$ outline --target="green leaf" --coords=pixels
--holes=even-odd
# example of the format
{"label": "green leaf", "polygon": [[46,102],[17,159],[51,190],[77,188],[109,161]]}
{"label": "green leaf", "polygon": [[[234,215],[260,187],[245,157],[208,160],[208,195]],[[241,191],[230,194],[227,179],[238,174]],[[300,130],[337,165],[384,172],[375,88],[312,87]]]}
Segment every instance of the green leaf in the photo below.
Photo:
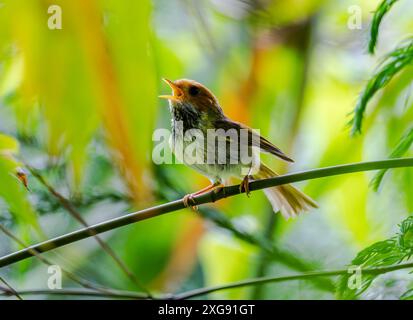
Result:
{"label": "green leaf", "polygon": [[8,209],[15,219],[19,220],[23,225],[31,225],[40,230],[38,226],[36,215],[27,197],[27,190],[21,181],[17,178],[16,174],[20,164],[12,155],[16,154],[19,150],[19,144],[14,138],[0,133],[0,196],[4,201]]}
{"label": "green leaf", "polygon": [[385,14],[389,11],[393,4],[397,2],[399,0],[383,0],[375,11],[372,22],[370,32],[369,53],[374,54],[375,49],[377,42],[379,28],[383,18]]}
{"label": "green leaf", "polygon": [[[359,252],[356,257],[352,260],[351,265],[353,267],[360,267],[362,272],[362,268],[382,267],[397,264],[409,259],[412,255],[413,251],[413,216],[410,216],[399,225],[399,232],[396,236],[386,240],[375,243]],[[354,299],[366,290],[367,290],[373,281],[379,274],[362,274],[360,286],[355,288],[349,286],[350,277],[354,274],[350,273],[340,277],[337,286],[337,297],[343,299]]]}
{"label": "green leaf", "polygon": [[413,253],[413,216],[410,216],[400,224],[400,233],[398,236],[398,245],[406,251],[409,259],[410,257]]}
{"label": "green leaf", "polygon": [[[398,158],[403,156],[410,148],[413,143],[413,127],[407,131],[407,132],[399,141],[397,145],[389,157],[392,158]],[[388,169],[383,169],[385,170],[381,170],[375,174],[374,178],[371,180],[370,184],[373,188],[376,192],[377,191],[387,170]]]}
{"label": "green leaf", "polygon": [[349,123],[352,127],[352,134],[354,135],[361,132],[363,119],[368,103],[378,91],[387,85],[393,78],[397,74],[403,69],[413,62],[413,38],[409,38],[400,46],[387,55],[379,66],[377,71],[369,81],[360,95],[356,106],[353,112],[353,117]]}
{"label": "green leaf", "polygon": [[400,298],[402,300],[413,300],[413,288],[410,289],[403,294],[402,295]]}

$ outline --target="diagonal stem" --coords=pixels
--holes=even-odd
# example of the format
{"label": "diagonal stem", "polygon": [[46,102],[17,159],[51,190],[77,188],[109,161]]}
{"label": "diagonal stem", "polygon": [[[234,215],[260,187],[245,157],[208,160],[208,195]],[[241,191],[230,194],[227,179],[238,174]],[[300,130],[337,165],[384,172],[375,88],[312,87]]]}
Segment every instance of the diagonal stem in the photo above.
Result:
{"label": "diagonal stem", "polygon": [[97,234],[92,228],[90,228],[86,221],[82,216],[75,208],[69,200],[60,193],[49,183],[45,179],[36,169],[27,164],[25,165],[34,177],[48,190],[50,194],[56,198],[59,202],[69,213],[69,214],[86,228],[90,229],[89,234],[94,237],[97,242],[100,246],[113,260],[118,266],[133,283],[139,288],[147,293],[149,297],[151,296],[150,292],[144,287],[133,273],[107,243],[100,237]]}
{"label": "diagonal stem", "polygon": [[6,294],[13,295],[19,300],[23,300],[22,298],[16,290],[4,279],[0,276],[0,282],[1,282],[7,287],[4,287],[0,286],[0,291],[2,291]]}
{"label": "diagonal stem", "polygon": [[[258,267],[255,276],[257,277],[261,277],[265,276],[269,268],[270,256],[265,248],[261,248],[261,250],[258,259]],[[269,243],[274,243],[274,232],[276,225],[277,220],[275,215],[272,211],[272,207],[268,213],[268,219],[266,222],[266,227],[264,231],[264,237]],[[264,286],[256,286],[252,292],[252,300],[260,300],[263,295],[264,291]]]}
{"label": "diagonal stem", "polygon": [[[86,238],[91,237],[90,232],[93,231],[97,234],[112,230],[130,224],[186,208],[182,199],[171,202],[146,209],[131,213],[90,226],[43,242],[18,251],[0,258],[0,268],[28,258],[33,256],[33,251],[40,253],[52,250],[63,246]],[[306,171],[265,179],[254,181],[250,183],[250,191],[301,181],[357,172],[368,171],[382,169],[406,167],[413,167],[413,158],[404,158],[400,159],[394,159],[348,164],[317,169]],[[234,196],[241,193],[237,184],[223,188],[220,192],[216,193],[213,191],[193,198],[196,205],[214,202],[226,197]]]}
{"label": "diagonal stem", "polygon": [[[84,287],[103,294],[108,292],[111,290],[101,286],[97,286],[91,282],[87,280],[83,279],[79,277],[73,273],[62,268],[61,269],[62,271],[68,278]],[[0,225],[0,230],[17,243],[22,246],[26,249],[34,256],[40,260],[43,264],[50,266],[54,264],[39,254],[36,250],[28,248],[23,241],[18,238],[10,231],[1,224]],[[149,298],[148,296],[145,297]]]}

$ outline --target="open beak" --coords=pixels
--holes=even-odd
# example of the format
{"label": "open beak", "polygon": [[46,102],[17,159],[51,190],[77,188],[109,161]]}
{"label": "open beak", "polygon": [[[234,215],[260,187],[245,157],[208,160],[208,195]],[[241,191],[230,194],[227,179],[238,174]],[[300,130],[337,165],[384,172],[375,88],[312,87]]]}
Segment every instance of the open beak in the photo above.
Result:
{"label": "open beak", "polygon": [[183,92],[173,81],[163,78],[162,80],[170,86],[173,92],[173,95],[160,95],[159,98],[166,99],[174,101],[180,101],[183,96]]}

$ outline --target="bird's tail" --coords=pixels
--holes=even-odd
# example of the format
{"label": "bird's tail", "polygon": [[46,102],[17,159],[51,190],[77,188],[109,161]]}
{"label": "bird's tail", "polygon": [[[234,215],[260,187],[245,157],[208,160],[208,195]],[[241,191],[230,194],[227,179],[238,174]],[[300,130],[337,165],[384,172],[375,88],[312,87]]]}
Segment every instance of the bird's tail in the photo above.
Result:
{"label": "bird's tail", "polygon": [[[318,206],[315,201],[305,194],[291,185],[282,185],[278,186],[269,188],[263,190],[265,193],[273,208],[274,212],[280,211],[283,216],[287,219],[291,217],[295,217],[302,212],[307,211],[312,208],[317,208]],[[274,172],[268,167],[261,163],[259,172],[252,177],[255,179],[261,179],[275,177],[279,175]]]}

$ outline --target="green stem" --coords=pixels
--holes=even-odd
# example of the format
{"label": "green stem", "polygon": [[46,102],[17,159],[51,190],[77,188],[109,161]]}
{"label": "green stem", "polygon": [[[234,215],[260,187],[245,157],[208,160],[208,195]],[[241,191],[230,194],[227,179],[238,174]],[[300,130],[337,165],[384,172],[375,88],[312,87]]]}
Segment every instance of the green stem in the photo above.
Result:
{"label": "green stem", "polygon": [[[100,286],[98,286],[87,280],[83,279],[71,272],[61,268],[63,274],[73,281],[88,289],[89,289],[103,293],[107,293],[110,289]],[[48,266],[54,265],[56,263],[53,263],[45,257],[40,255],[37,251],[28,248],[23,241],[18,238],[11,232],[0,223],[0,231],[1,231],[17,243],[26,249],[29,250],[32,255],[37,257],[39,261],[43,263]]]}
{"label": "green stem", "polygon": [[[74,288],[72,289],[58,289],[52,290],[44,289],[22,290],[19,295],[62,295],[79,296],[100,297],[124,299],[150,299],[147,295],[143,293],[139,293],[131,291],[115,290],[108,290],[107,292],[103,292],[86,289],[82,289]],[[10,296],[13,294],[9,291],[0,292],[0,296]]]}
{"label": "green stem", "polygon": [[25,163],[25,165],[33,176],[45,187],[52,196],[56,198],[63,208],[76,220],[80,223],[86,228],[90,230],[89,235],[95,238],[100,247],[110,256],[115,263],[134,284],[140,289],[146,292],[150,296],[151,294],[141,283],[135,275],[127,266],[122,260],[106,242],[102,238],[97,235],[93,229],[88,224],[81,214],[74,206],[69,199],[65,197],[54,188],[36,169],[29,165]]}
{"label": "green stem", "polygon": [[[258,260],[258,265],[255,276],[258,277],[262,277],[266,275],[269,267],[270,257],[267,250],[262,246]],[[268,213],[264,235],[264,239],[266,239],[270,243],[274,243],[274,231],[276,224],[276,215],[272,211],[268,212]],[[264,286],[256,286],[253,291],[251,295],[252,300],[259,300],[262,298],[264,291]]]}
{"label": "green stem", "polygon": [[0,285],[0,291],[1,291],[10,295],[16,296],[15,297],[19,300],[23,300],[16,290],[4,279],[0,276],[0,282],[1,282],[7,287],[1,287]]}
{"label": "green stem", "polygon": [[[160,295],[154,299],[163,299],[182,300],[202,296],[209,293],[236,288],[250,286],[272,283],[300,280],[305,280],[317,277],[330,277],[348,274],[348,269],[341,269],[337,270],[310,272],[295,275],[271,277],[264,277],[235,282],[227,284],[192,290],[174,295],[175,294]],[[92,290],[76,289],[65,289],[57,290],[36,289],[32,290],[20,290],[19,295],[44,295],[42,294],[59,295],[92,296],[114,298],[145,299],[149,298],[145,294],[128,291],[116,290],[108,290],[105,292],[101,292]],[[362,274],[369,274],[378,275],[403,269],[413,268],[413,262],[384,267],[368,268],[362,270]],[[8,290],[4,290],[6,291],[0,292],[0,296],[9,296],[14,294]]]}
{"label": "green stem", "polygon": [[[271,277],[264,277],[252,279],[221,285],[197,289],[185,292],[184,293],[172,296],[172,299],[176,299],[178,300],[191,298],[218,291],[242,287],[259,285],[268,283],[285,282],[285,281],[302,280],[318,277],[328,277],[348,274],[348,269],[342,269],[338,270],[310,272],[296,275]],[[413,268],[413,263],[406,263],[402,264],[386,267],[370,268],[361,270],[363,274],[374,274],[379,275],[385,273],[407,268]]]}
{"label": "green stem", "polygon": [[[40,253],[52,250],[77,241],[90,237],[90,232],[93,231],[98,234],[140,221],[148,219],[185,208],[183,199],[178,200],[139,211],[93,225],[88,228],[84,228],[49,240],[36,244],[0,258],[0,268],[28,258],[33,256],[33,251]],[[250,184],[250,191],[301,181],[357,172],[391,168],[408,167],[413,167],[413,158],[406,158],[402,159],[393,159],[341,165],[300,172],[261,180],[253,181]],[[194,198],[195,205],[199,205],[214,202],[224,198],[240,194],[239,185],[233,185],[224,188],[219,193],[211,192],[198,196]]]}

